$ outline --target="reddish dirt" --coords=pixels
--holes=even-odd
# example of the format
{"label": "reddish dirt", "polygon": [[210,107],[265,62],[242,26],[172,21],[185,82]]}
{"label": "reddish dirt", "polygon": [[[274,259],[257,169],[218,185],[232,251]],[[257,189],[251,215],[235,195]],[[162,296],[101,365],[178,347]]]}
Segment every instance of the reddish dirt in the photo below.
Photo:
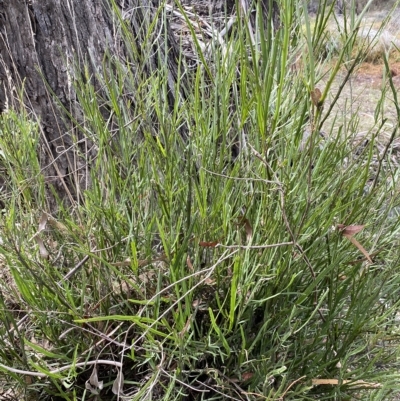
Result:
{"label": "reddish dirt", "polygon": [[[384,124],[380,129],[380,136],[383,142],[386,137],[390,137],[391,133],[398,122],[397,112],[387,76],[385,76],[385,67],[382,61],[381,63],[364,63],[359,65],[345,85],[341,90],[341,93],[325,123],[328,131],[330,130],[334,133],[341,129],[346,135],[350,135],[354,129],[354,134],[367,135],[373,133],[377,125],[384,120]],[[340,89],[346,76],[347,71],[343,67],[335,78],[328,95],[326,105],[334,100],[337,93]],[[400,88],[400,62],[393,60],[389,60],[392,79],[397,92]],[[321,80],[320,87],[323,88],[325,82]]]}
{"label": "reddish dirt", "polygon": [[[355,80],[360,83],[368,84],[375,88],[380,88],[382,85],[382,81],[384,74],[385,68],[384,64],[362,63],[358,68],[354,76]],[[391,75],[394,83],[396,87],[400,87],[400,62],[390,62],[389,66]]]}

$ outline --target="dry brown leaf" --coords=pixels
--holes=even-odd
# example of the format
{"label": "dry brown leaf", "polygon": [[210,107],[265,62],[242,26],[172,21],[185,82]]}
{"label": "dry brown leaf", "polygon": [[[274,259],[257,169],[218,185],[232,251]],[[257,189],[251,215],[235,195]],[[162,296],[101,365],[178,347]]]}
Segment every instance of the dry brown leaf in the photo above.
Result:
{"label": "dry brown leaf", "polygon": [[43,212],[39,221],[38,228],[38,230],[37,231],[29,241],[33,240],[36,236],[38,236],[41,232],[45,230],[48,219],[48,215],[47,214]]}
{"label": "dry brown leaf", "polygon": [[215,280],[211,279],[212,278],[207,277],[204,281],[205,284],[211,286],[215,284]]}
{"label": "dry brown leaf", "polygon": [[187,261],[187,265],[190,271],[193,272],[194,270],[194,268],[189,255],[187,257],[186,263]]}
{"label": "dry brown leaf", "polygon": [[315,89],[311,91],[311,98],[314,105],[318,107],[320,106],[320,101],[322,94],[319,88],[315,88]]}
{"label": "dry brown leaf", "polygon": [[351,241],[360,251],[370,263],[373,263],[371,256],[369,254],[365,249],[353,236],[361,231],[365,228],[365,225],[354,225],[346,226],[342,224],[338,224],[337,227],[343,235]]}
{"label": "dry brown leaf", "polygon": [[40,236],[37,235],[34,237],[39,247],[39,251],[40,257],[44,259],[48,259],[49,255],[49,253],[44,245],[43,241],[40,237]]}
{"label": "dry brown leaf", "polygon": [[[365,258],[363,258],[359,257],[361,258],[353,261],[348,262],[348,264],[353,265],[360,263],[362,263],[369,259]],[[380,253],[383,249],[379,249],[379,250],[369,255],[371,259]]]}
{"label": "dry brown leaf", "polygon": [[156,272],[155,274],[154,270],[148,270],[150,271],[146,271],[139,275],[138,277],[141,283],[146,284],[154,282],[154,281],[156,277]]}
{"label": "dry brown leaf", "polygon": [[103,387],[103,381],[99,381],[98,379],[97,370],[97,366],[94,366],[92,373],[89,379],[85,383],[85,388],[88,390],[93,394],[98,395],[102,389]]}
{"label": "dry brown leaf", "polygon": [[246,234],[246,238],[247,242],[250,242],[253,235],[253,229],[248,219],[244,217],[242,217],[239,222],[240,225],[244,226]]}
{"label": "dry brown leaf", "polygon": [[365,227],[365,225],[354,225],[346,226],[342,224],[337,224],[337,227],[343,235],[348,236],[352,236],[363,230]]}
{"label": "dry brown leaf", "polygon": [[114,381],[112,389],[112,393],[116,395],[122,395],[123,393],[122,391],[124,383],[124,377],[122,371],[122,369],[120,369],[117,376],[116,380]]}
{"label": "dry brown leaf", "polygon": [[45,230],[48,219],[48,215],[47,214],[43,212],[40,219],[38,229],[38,233],[39,233],[44,230]]}
{"label": "dry brown leaf", "polygon": [[197,299],[192,302],[192,307],[195,309],[202,310],[200,311],[208,310],[208,304],[204,303],[201,299]]}
{"label": "dry brown leaf", "polygon": [[250,379],[254,376],[254,373],[252,372],[246,372],[242,374],[242,380],[245,381],[249,380]]}
{"label": "dry brown leaf", "polygon": [[369,254],[365,249],[355,238],[348,236],[346,236],[363,254],[367,260],[371,263],[373,263],[372,259]]}
{"label": "dry brown leaf", "polygon": [[183,338],[184,335],[188,330],[190,326],[191,321],[193,317],[193,315],[191,315],[187,320],[184,327],[183,328],[179,333],[179,337],[182,338]]}
{"label": "dry brown leaf", "polygon": [[216,247],[219,243],[218,241],[214,241],[208,242],[204,241],[200,241],[199,244],[199,246],[204,247]]}

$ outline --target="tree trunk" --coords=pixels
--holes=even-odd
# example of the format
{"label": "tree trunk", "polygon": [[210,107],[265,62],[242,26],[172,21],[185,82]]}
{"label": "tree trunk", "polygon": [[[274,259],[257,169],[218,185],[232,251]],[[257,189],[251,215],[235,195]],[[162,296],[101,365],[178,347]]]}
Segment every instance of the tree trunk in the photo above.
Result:
{"label": "tree trunk", "polygon": [[[40,121],[41,137],[40,161],[47,185],[55,188],[58,195],[73,204],[79,199],[79,191],[88,185],[88,169],[87,160],[94,156],[89,153],[90,145],[85,137],[72,126],[61,112],[55,99],[58,98],[62,105],[75,116],[79,116],[79,107],[73,85],[76,64],[82,67],[87,62],[91,77],[102,64],[106,50],[111,54],[121,54],[120,38],[116,37],[111,15],[110,0],[0,0],[0,107],[2,112],[8,108],[18,108],[17,88],[24,87],[24,105],[30,113],[32,117]],[[160,0],[118,0],[121,11],[126,10],[135,36],[140,43],[146,33],[142,29],[146,21],[152,21],[159,6]],[[177,72],[176,44],[173,43],[173,35],[167,30],[167,38],[170,43],[168,57],[168,71],[169,98],[172,105]],[[147,74],[151,74],[158,66],[159,60],[165,60],[166,55],[160,54],[165,47],[154,44],[153,58],[147,60],[144,69]],[[158,29],[154,41],[164,41],[164,29]],[[162,20],[162,13],[158,13],[158,18]]]}

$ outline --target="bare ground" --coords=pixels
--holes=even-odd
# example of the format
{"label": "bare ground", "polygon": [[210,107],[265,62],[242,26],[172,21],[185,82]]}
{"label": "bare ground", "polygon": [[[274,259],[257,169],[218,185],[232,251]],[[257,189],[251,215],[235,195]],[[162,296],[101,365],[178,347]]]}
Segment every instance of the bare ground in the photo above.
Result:
{"label": "bare ground", "polygon": [[[337,126],[349,124],[352,119],[357,125],[356,131],[367,133],[382,122],[382,119],[386,119],[383,130],[388,136],[398,122],[396,110],[393,100],[393,94],[390,88],[388,78],[384,78],[384,64],[372,64],[364,63],[359,68],[354,75],[344,87],[337,103],[333,108],[332,119],[327,120],[327,128],[335,117]],[[397,91],[400,89],[400,62],[395,62],[390,64],[393,83]],[[345,71],[342,71],[334,82],[328,100],[328,105],[334,99],[345,76]],[[386,87],[386,91],[382,97],[382,90]]]}

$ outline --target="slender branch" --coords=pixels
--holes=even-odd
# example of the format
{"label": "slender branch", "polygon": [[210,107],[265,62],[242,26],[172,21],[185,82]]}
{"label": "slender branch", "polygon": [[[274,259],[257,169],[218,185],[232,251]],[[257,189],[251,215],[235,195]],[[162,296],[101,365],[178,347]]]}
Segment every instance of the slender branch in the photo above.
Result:
{"label": "slender branch", "polygon": [[283,246],[296,245],[293,241],[289,242],[285,242],[273,244],[259,245],[245,246],[247,245],[228,245],[218,244],[214,247],[220,247],[230,249],[245,249],[243,250],[250,249],[265,249]]}
{"label": "slender branch", "polygon": [[[286,227],[289,234],[292,239],[294,246],[297,248],[306,264],[314,281],[316,280],[316,275],[311,263],[300,244],[297,241],[293,231],[291,228],[288,218],[286,214],[285,195],[282,182],[277,188],[280,194],[280,201],[282,216]],[[265,165],[268,170],[270,170],[276,182],[280,182],[275,172],[271,167],[267,161],[262,156],[250,143],[249,146],[255,156]],[[317,310],[323,322],[325,319],[320,309]],[[316,290],[315,295],[315,301],[317,305],[318,294]]]}
{"label": "slender branch", "polygon": [[82,260],[78,262],[76,266],[67,273],[58,283],[59,285],[64,281],[68,280],[71,277],[86,263],[89,258],[89,255],[86,255]]}
{"label": "slender branch", "polygon": [[279,183],[278,190],[280,194],[280,201],[282,214],[284,221],[286,227],[292,239],[293,243],[300,252],[308,267],[313,278],[315,279],[316,275],[312,266],[304,251],[301,246],[296,240],[293,230],[291,229],[289,221],[286,214],[285,203],[285,195],[283,185],[279,180],[275,172],[268,163],[256,149],[250,144],[249,145],[254,155],[271,171],[271,172],[275,179],[276,183]]}
{"label": "slender branch", "polygon": [[247,182],[251,181],[252,182],[256,182],[260,181],[265,183],[272,184],[280,185],[282,184],[278,181],[267,180],[262,178],[258,178],[238,177],[234,177],[223,174],[217,173],[209,170],[203,167],[201,167],[201,169],[212,175],[218,176],[229,179],[236,180],[243,180]]}
{"label": "slender branch", "polygon": [[74,367],[83,367],[100,364],[105,365],[111,365],[122,369],[122,363],[114,361],[106,360],[97,360],[95,361],[90,361],[78,363],[67,365],[57,369],[51,371],[47,374],[38,372],[27,371],[14,368],[1,364],[0,365],[0,369],[13,373],[44,378],[54,374],[56,374],[66,370],[68,370]]}

